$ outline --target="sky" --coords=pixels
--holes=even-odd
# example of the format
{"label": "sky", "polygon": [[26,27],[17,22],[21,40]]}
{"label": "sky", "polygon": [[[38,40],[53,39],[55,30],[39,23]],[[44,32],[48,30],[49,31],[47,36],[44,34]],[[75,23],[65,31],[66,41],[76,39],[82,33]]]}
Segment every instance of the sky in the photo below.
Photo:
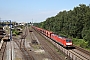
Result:
{"label": "sky", "polygon": [[78,4],[84,4],[89,5],[90,4],[90,0],[0,0],[0,20],[10,20],[16,22],[33,22],[37,23],[38,22],[42,22],[46,20],[48,18],[56,15],[61,11],[65,10],[69,11],[67,10],[71,10],[75,7],[80,5]]}

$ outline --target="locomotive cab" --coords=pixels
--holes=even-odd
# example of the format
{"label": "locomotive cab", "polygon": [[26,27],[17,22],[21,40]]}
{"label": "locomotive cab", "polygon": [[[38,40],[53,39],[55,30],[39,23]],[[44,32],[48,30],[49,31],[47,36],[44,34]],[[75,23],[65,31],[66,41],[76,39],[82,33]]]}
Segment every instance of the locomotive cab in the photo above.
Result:
{"label": "locomotive cab", "polygon": [[70,39],[66,39],[66,47],[72,47],[72,40]]}

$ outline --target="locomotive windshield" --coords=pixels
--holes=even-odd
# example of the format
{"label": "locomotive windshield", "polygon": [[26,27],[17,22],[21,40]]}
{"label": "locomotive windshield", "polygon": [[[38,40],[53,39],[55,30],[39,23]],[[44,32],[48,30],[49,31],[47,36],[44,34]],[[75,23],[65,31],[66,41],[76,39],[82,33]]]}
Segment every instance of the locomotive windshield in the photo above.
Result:
{"label": "locomotive windshield", "polygon": [[66,42],[73,42],[70,40],[66,40]]}

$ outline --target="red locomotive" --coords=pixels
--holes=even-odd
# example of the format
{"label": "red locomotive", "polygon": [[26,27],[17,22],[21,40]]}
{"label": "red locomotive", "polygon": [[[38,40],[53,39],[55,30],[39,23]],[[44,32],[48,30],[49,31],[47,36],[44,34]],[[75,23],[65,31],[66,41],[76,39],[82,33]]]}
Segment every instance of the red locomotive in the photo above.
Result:
{"label": "red locomotive", "polygon": [[33,26],[32,26],[34,29],[41,33],[50,38],[64,47],[72,47],[73,45],[72,40],[68,38],[60,36],[57,35],[50,31],[40,28]]}

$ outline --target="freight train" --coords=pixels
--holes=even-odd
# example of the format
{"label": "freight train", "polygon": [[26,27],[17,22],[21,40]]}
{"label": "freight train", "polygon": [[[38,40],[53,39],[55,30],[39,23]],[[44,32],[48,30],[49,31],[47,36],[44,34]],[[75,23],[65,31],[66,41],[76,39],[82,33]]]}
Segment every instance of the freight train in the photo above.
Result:
{"label": "freight train", "polygon": [[59,36],[56,34],[50,31],[40,28],[33,26],[31,27],[36,30],[49,38],[56,42],[64,47],[73,47],[73,44],[71,39],[65,37]]}

